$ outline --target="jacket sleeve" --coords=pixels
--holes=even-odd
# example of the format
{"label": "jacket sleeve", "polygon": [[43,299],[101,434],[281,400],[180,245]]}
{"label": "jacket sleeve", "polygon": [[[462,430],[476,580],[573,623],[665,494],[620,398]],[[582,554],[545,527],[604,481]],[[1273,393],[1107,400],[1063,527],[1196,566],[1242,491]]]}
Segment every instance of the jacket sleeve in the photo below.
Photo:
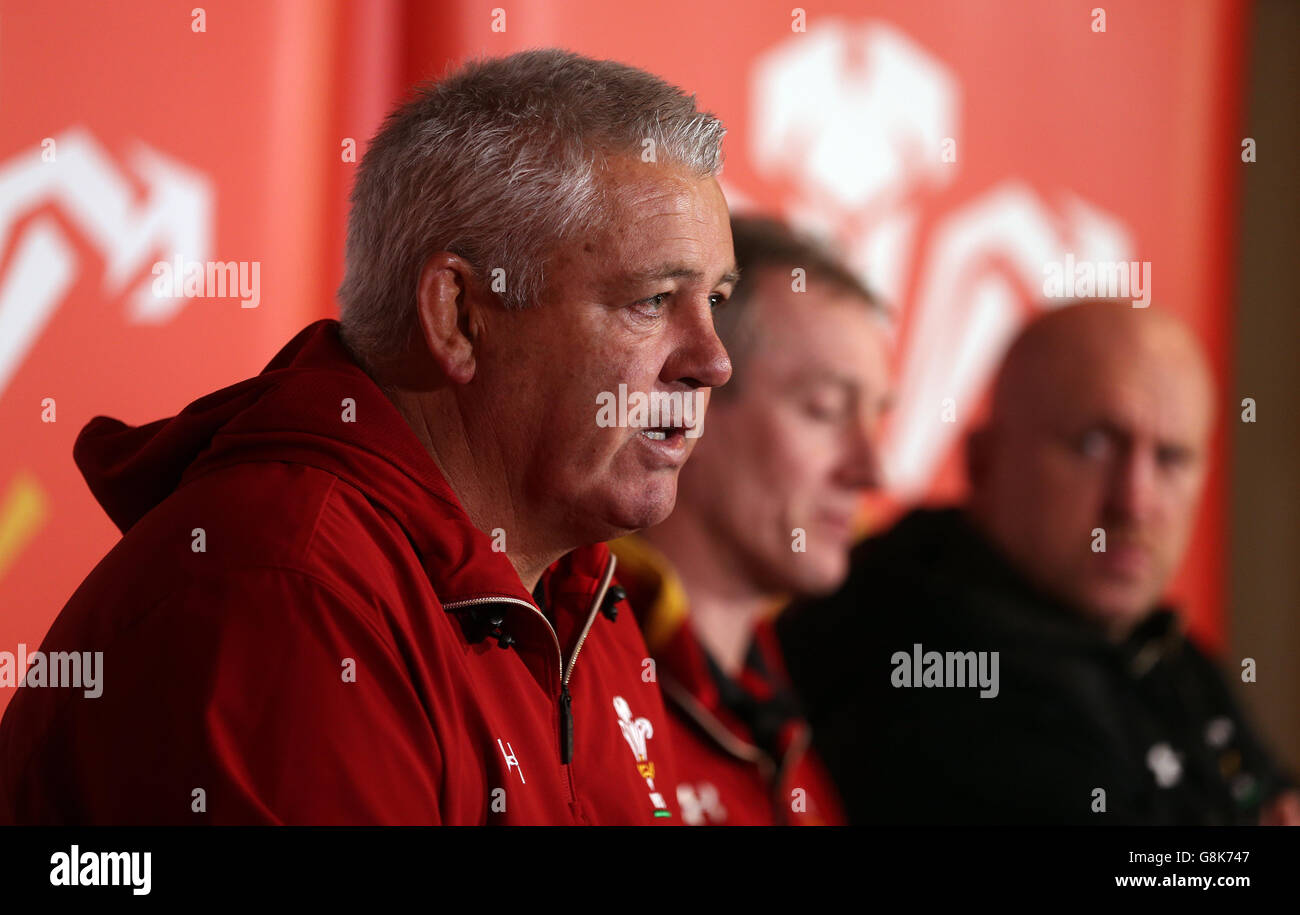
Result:
{"label": "jacket sleeve", "polygon": [[441,754],[434,730],[396,649],[373,608],[355,606],[318,581],[299,572],[270,568],[241,570],[213,581],[193,581],[163,600],[105,647],[102,696],[70,700],[42,753],[46,768],[65,758],[70,769],[41,778],[51,807],[62,807],[68,822],[127,824],[439,824]]}

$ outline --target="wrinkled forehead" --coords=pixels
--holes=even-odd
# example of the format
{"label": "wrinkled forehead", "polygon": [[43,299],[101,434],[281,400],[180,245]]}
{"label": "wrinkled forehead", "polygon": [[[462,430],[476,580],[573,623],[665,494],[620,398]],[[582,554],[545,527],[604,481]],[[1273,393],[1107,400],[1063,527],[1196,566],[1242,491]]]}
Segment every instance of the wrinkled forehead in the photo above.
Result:
{"label": "wrinkled forehead", "polygon": [[792,292],[789,272],[779,268],[763,271],[758,293],[748,305],[752,309],[753,361],[772,370],[808,374],[811,369],[861,387],[880,388],[889,385],[893,355],[894,329],[887,316],[875,306],[825,283],[809,281],[805,292]]}
{"label": "wrinkled forehead", "polygon": [[705,220],[715,220],[717,207],[726,203],[715,177],[697,175],[684,165],[672,162],[647,163],[631,157],[619,156],[605,161],[594,177],[601,190],[606,232],[617,235],[627,232],[630,224],[651,216],[674,216]]}
{"label": "wrinkled forehead", "polygon": [[1198,354],[1181,341],[1156,339],[1117,340],[1111,345],[1096,345],[1096,341],[1081,341],[1078,347],[1063,347],[1052,359],[1041,362],[1037,380],[1029,372],[1021,381],[1037,422],[1068,431],[1101,424],[1133,436],[1194,447],[1202,446],[1210,434],[1213,409],[1213,388],[1207,371]]}
{"label": "wrinkled forehead", "polygon": [[645,268],[673,253],[706,259],[718,253],[710,247],[713,240],[724,237],[730,239],[729,214],[725,199],[715,178],[696,176],[679,167],[643,166],[624,169],[606,178],[600,221],[585,234],[589,249],[608,261],[631,261]]}

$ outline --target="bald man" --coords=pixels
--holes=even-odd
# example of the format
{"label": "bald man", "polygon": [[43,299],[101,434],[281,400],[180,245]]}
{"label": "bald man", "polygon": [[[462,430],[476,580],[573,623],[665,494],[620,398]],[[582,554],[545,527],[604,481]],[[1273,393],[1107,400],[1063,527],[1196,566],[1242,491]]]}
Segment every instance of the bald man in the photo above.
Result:
{"label": "bald man", "polygon": [[1037,317],[1013,342],[996,377],[988,421],[968,439],[969,501],[961,508],[913,511],[893,528],[856,548],[849,582],[833,598],[792,608],[777,624],[792,679],[804,701],[817,743],[853,822],[947,823],[1238,824],[1295,821],[1300,803],[1246,724],[1216,668],[1182,633],[1179,617],[1160,601],[1184,554],[1203,483],[1214,410],[1213,383],[1199,346],[1185,326],[1159,310],[1096,302],[1064,306]]}

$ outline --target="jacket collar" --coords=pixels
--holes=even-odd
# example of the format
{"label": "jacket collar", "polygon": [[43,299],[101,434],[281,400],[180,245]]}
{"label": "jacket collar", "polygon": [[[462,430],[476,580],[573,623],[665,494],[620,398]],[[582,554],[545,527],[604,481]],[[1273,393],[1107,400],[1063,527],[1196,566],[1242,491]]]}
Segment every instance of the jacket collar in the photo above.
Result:
{"label": "jacket collar", "polygon": [[[771,776],[775,774],[772,764],[779,762],[757,745],[748,724],[728,708],[718,684],[711,659],[690,624],[688,598],[680,578],[669,560],[646,540],[633,534],[610,543],[619,564],[619,576],[657,666],[656,671],[665,695],[717,745],[734,756],[759,764]],[[757,629],[748,664],[731,686],[758,700],[770,700],[774,687],[784,689],[785,672],[770,623],[766,622]],[[792,720],[779,737],[781,760],[789,760],[791,747],[805,743],[807,726],[800,720]]]}
{"label": "jacket collar", "polygon": [[[884,560],[894,569],[911,567],[907,574],[922,580],[938,579],[944,587],[978,604],[981,614],[1007,631],[1017,632],[1022,639],[1066,651],[1084,652],[1107,658],[1126,668],[1133,677],[1143,677],[1165,657],[1178,651],[1186,636],[1182,619],[1170,604],[1157,605],[1121,639],[1114,639],[1079,610],[1034,585],[975,526],[962,508],[914,509],[887,535],[894,555]],[[932,564],[927,568],[918,564],[917,556]]]}
{"label": "jacket collar", "polygon": [[[175,417],[136,428],[99,416],[80,433],[73,454],[94,493],[123,532],[172,490],[208,473],[237,464],[271,461],[308,465],[335,475],[361,492],[396,521],[408,537],[439,600],[444,604],[473,598],[500,597],[534,603],[505,554],[493,550],[491,537],[474,527],[447,480],[394,405],[350,355],[340,338],[338,321],[324,319],[306,327],[276,355],[259,375],[195,401]],[[597,590],[610,554],[604,544],[577,548],[549,568],[543,577],[549,592],[586,594]],[[563,584],[550,581],[557,573]]]}

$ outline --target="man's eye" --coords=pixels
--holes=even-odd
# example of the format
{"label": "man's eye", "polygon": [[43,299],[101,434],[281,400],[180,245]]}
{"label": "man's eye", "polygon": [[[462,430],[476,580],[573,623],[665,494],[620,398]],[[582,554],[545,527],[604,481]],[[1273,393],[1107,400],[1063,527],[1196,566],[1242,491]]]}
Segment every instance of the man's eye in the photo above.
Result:
{"label": "man's eye", "polygon": [[814,420],[826,422],[838,421],[842,416],[844,409],[843,405],[826,400],[813,400],[805,402],[804,409],[805,414]]}
{"label": "man's eye", "polygon": [[639,306],[644,306],[651,311],[656,313],[661,310],[670,293],[660,293],[634,303]]}
{"label": "man's eye", "polygon": [[1189,449],[1178,446],[1162,446],[1157,449],[1157,461],[1162,467],[1171,468],[1183,467],[1191,462],[1192,455]]}
{"label": "man's eye", "polygon": [[724,305],[728,301],[727,297],[721,294],[713,294],[710,297],[711,310],[716,311]]}
{"label": "man's eye", "polygon": [[1076,447],[1079,454],[1089,459],[1103,459],[1109,454],[1110,446],[1109,437],[1102,430],[1093,429],[1084,433],[1078,441]]}

